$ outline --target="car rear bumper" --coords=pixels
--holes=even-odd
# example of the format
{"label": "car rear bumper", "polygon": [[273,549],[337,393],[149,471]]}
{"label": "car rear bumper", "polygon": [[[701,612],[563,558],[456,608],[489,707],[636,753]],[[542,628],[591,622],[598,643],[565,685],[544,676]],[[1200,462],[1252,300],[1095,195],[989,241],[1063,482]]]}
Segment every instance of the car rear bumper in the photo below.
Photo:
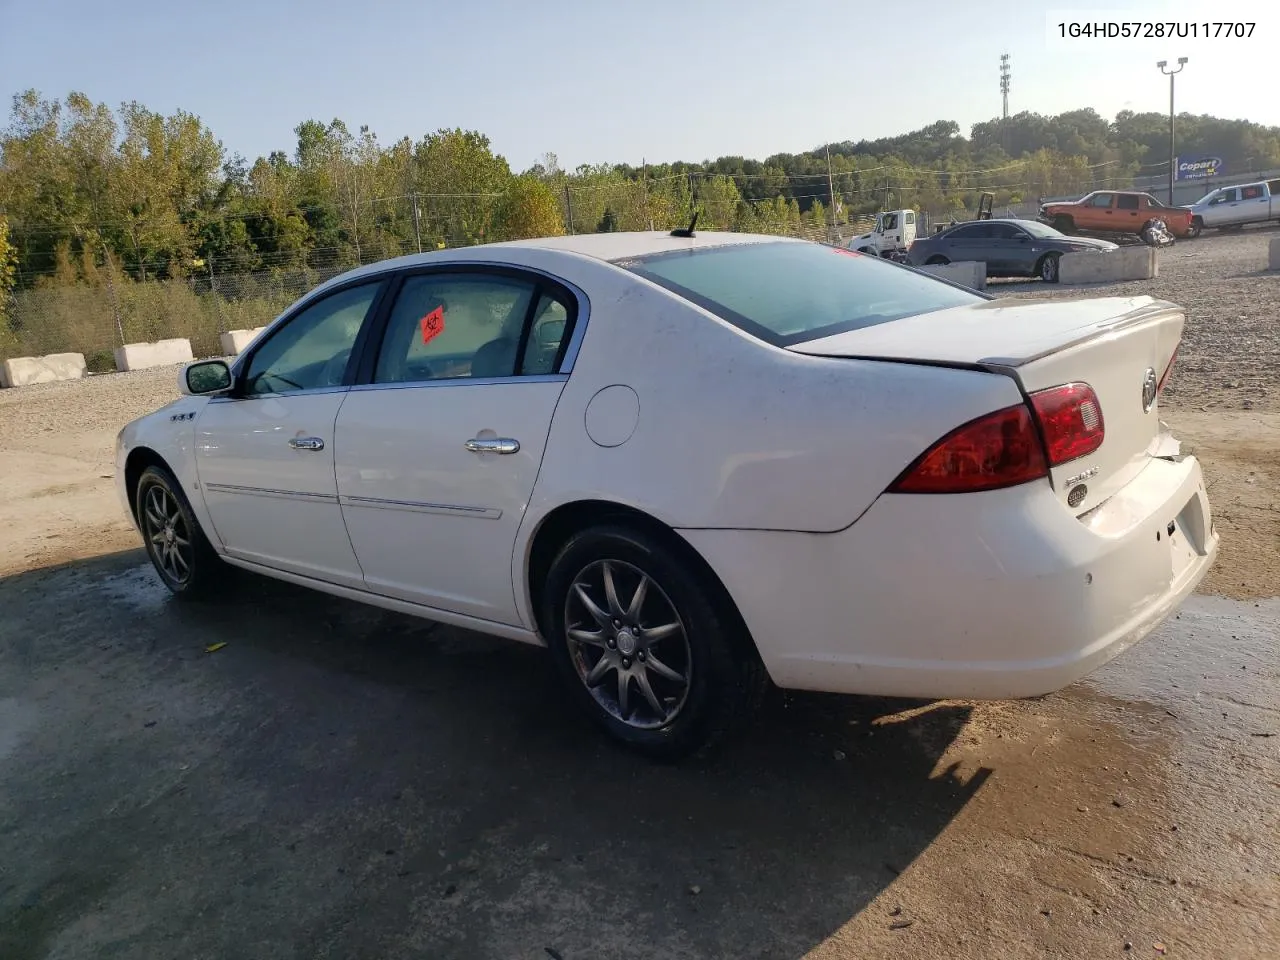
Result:
{"label": "car rear bumper", "polygon": [[1153,459],[1131,483],[1081,519],[1069,514],[1044,480],[1005,490],[955,496],[883,495],[855,525],[840,533],[820,535],[756,531],[681,531],[719,574],[741,611],[773,680],[783,688],[905,697],[999,699],[1041,695],[1069,685],[1135,644],[1171,615],[1203,578],[1219,549],[1199,463],[1188,457],[1179,462]]}

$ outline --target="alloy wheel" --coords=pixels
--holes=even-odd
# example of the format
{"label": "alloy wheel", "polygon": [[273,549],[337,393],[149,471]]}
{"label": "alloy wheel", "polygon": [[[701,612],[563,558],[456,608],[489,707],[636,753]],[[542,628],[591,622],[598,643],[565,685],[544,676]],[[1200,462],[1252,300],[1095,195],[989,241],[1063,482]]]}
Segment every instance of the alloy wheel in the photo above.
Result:
{"label": "alloy wheel", "polygon": [[190,579],[194,561],[190,530],[185,517],[175,497],[162,486],[157,484],[148,488],[144,496],[143,517],[145,532],[153,557],[162,574],[172,582],[179,585],[184,584]]}
{"label": "alloy wheel", "polygon": [[692,655],[684,623],[671,600],[654,580],[636,566],[615,560],[598,560],[583,568],[571,583],[565,605],[566,634],[571,662],[595,702],[609,714],[632,728],[648,730],[666,726],[680,713],[688,698],[692,673]]}

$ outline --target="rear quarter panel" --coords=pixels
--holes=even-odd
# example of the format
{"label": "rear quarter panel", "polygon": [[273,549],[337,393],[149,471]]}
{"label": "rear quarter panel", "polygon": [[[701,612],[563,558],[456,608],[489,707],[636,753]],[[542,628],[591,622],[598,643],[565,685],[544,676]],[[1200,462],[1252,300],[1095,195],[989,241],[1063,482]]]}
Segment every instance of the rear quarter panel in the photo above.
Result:
{"label": "rear quarter panel", "polygon": [[[590,320],[573,370],[557,407],[522,535],[526,538],[548,512],[567,502],[591,499],[617,502],[643,510],[672,527],[778,529],[823,532],[841,529],[852,523],[914,458],[950,429],[981,414],[1020,401],[1016,383],[1001,375],[905,364],[803,356],[763,344],[694,305],[613,266],[583,258],[565,277],[590,297]],[[591,437],[586,422],[612,416],[608,436]]]}

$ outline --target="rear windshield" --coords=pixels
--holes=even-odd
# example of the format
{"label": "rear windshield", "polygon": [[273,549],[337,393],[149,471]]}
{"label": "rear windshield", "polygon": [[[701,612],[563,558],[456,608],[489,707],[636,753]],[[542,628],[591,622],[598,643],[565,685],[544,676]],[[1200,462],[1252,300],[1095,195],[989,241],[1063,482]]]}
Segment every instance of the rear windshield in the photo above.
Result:
{"label": "rear windshield", "polygon": [[617,261],[623,267],[695,303],[761,340],[782,347],[945,308],[983,302],[986,298],[876,258],[815,243],[801,242],[764,242],[685,250]]}

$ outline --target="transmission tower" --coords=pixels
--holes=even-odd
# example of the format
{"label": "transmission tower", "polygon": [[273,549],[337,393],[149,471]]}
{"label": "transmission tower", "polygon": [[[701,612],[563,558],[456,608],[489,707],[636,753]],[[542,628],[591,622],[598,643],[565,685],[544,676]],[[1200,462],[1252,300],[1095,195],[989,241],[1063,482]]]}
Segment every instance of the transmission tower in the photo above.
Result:
{"label": "transmission tower", "polygon": [[1002,94],[1003,108],[1002,115],[1004,120],[1007,121],[1009,114],[1009,101],[1010,79],[1009,55],[1006,53],[1001,55],[1000,59],[1001,63],[1000,70],[1000,89]]}

